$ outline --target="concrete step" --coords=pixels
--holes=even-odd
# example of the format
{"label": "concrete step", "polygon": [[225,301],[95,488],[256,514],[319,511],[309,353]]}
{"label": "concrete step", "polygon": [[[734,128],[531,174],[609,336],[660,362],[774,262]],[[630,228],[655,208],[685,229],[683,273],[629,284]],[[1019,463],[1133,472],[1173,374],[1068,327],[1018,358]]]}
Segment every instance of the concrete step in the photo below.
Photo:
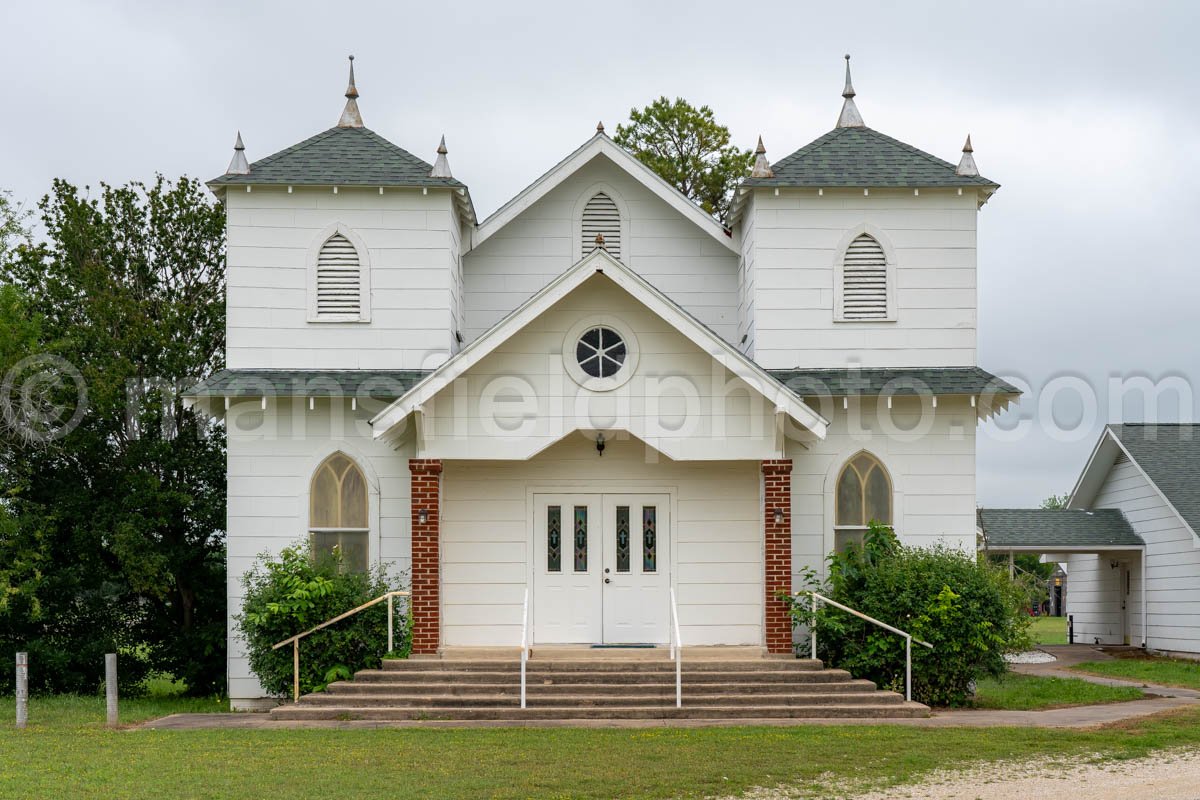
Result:
{"label": "concrete step", "polygon": [[[478,694],[469,696],[440,694],[428,695],[409,694],[397,695],[356,695],[316,693],[301,697],[300,706],[342,707],[347,708],[407,707],[426,708],[462,707],[480,708],[519,706],[519,694]],[[903,703],[899,695],[886,692],[854,692],[807,695],[789,693],[751,696],[741,694],[683,695],[686,707],[743,707],[848,706],[852,705],[891,706]],[[527,706],[542,708],[648,707],[665,708],[674,706],[675,695],[673,691],[656,695],[626,696],[587,694],[555,695],[527,695]]]}
{"label": "concrete step", "polygon": [[[683,683],[726,683],[749,682],[810,683],[845,682],[851,679],[848,671],[832,669],[812,670],[697,670],[684,667],[682,674]],[[365,682],[400,682],[494,683],[519,682],[519,671],[509,670],[496,671],[490,670],[412,670],[382,669],[378,670],[363,670],[355,673],[354,680]],[[641,671],[547,670],[528,669],[526,678],[528,686],[537,683],[609,683],[628,684],[674,682],[674,670]]]}
{"label": "concrete step", "polygon": [[[519,681],[458,683],[436,681],[422,682],[386,682],[341,681],[330,684],[326,689],[327,694],[367,696],[410,694],[445,694],[463,696],[482,694],[519,694]],[[691,696],[722,694],[762,695],[786,692],[807,695],[822,693],[871,693],[877,689],[873,682],[862,680],[836,682],[804,683],[760,682],[684,683],[684,689]],[[528,696],[582,694],[633,696],[669,694],[674,697],[675,683],[663,681],[637,684],[566,682],[526,684]]]}
{"label": "concrete step", "polygon": [[354,719],[384,721],[430,720],[462,720],[466,721],[499,720],[516,722],[542,720],[578,721],[597,720],[751,720],[772,719],[900,718],[925,717],[929,715],[929,707],[916,703],[877,705],[854,704],[825,705],[689,706],[681,708],[653,706],[537,707],[522,709],[515,707],[393,707],[379,706],[359,708],[348,706],[323,706],[304,704],[281,706],[271,712],[273,718],[283,720],[349,720]]}
{"label": "concrete step", "polygon": [[[655,660],[637,660],[557,659],[539,660],[534,658],[527,661],[527,670],[558,672],[582,671],[591,672],[650,673],[675,670],[675,662],[663,657]],[[380,668],[385,671],[421,671],[520,672],[519,657],[508,661],[496,659],[464,659],[460,660],[423,658],[401,659],[384,659]],[[820,671],[825,667],[820,660],[784,658],[730,659],[700,659],[689,661],[685,658],[683,662],[683,670],[692,672],[713,671]]]}

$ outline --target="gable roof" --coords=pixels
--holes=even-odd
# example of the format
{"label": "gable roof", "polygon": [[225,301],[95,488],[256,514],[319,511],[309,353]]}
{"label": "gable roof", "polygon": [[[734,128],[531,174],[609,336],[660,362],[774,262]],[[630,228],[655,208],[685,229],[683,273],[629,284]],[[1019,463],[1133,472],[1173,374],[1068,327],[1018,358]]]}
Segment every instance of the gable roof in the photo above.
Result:
{"label": "gable roof", "polygon": [[1085,507],[1094,500],[1117,459],[1123,454],[1134,464],[1163,500],[1194,535],[1200,536],[1200,424],[1139,424],[1127,423],[1107,425],[1072,492],[1068,505],[1073,508]]}
{"label": "gable roof", "polygon": [[1116,424],[1108,426],[1129,456],[1142,470],[1193,531],[1200,532],[1200,424]]}
{"label": "gable roof", "polygon": [[772,165],[773,177],[749,178],[743,182],[743,186],[840,187],[905,187],[914,188],[937,187],[973,187],[994,190],[1000,185],[982,176],[958,175],[956,165],[867,127],[839,127],[829,132]]}
{"label": "gable roof", "polygon": [[1134,532],[1124,513],[1116,509],[1079,510],[1075,509],[989,509],[979,508],[977,512],[977,522],[984,535],[986,549],[1011,550],[1069,550],[1143,547],[1145,542]]}
{"label": "gable roof", "polygon": [[289,185],[349,186],[396,186],[465,188],[464,184],[453,178],[431,178],[432,165],[392,143],[366,127],[334,127],[290,147],[252,163],[248,174],[226,174],[209,181],[207,185],[215,191],[224,186],[284,184]]}
{"label": "gable roof", "polygon": [[480,223],[476,228],[470,246],[477,247],[580,169],[598,156],[604,156],[649,190],[730,250],[737,253],[737,247],[723,226],[700,208],[675,187],[617,144],[603,132],[598,132],[591,138]]}
{"label": "gable roof", "polygon": [[829,422],[765,370],[746,357],[636,273],[601,249],[597,249],[566,271],[424,379],[371,420],[375,438],[381,438],[439,392],[524,328],[540,315],[596,274],[601,274],[622,288],[676,330],[699,346],[726,369],[756,386],[782,411],[821,439],[825,437]]}

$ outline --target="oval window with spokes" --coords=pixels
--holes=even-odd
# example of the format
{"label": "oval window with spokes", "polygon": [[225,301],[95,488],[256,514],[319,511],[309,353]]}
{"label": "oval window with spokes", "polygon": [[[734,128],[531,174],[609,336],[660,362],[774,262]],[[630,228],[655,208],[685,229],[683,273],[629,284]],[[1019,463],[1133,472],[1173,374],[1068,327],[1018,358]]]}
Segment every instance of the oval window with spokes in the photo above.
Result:
{"label": "oval window with spokes", "polygon": [[585,331],[579,338],[576,344],[576,358],[581,371],[594,378],[611,378],[621,370],[625,363],[627,355],[627,346],[622,336],[615,330],[606,326],[595,326]]}

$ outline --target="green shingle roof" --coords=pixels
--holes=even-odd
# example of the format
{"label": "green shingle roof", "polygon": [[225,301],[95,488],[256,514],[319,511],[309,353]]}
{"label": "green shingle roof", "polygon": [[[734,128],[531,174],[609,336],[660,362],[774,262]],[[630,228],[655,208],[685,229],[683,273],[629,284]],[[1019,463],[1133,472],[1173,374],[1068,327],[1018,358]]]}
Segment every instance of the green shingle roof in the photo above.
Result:
{"label": "green shingle roof", "polygon": [[747,178],[743,185],[771,187],[779,186],[836,187],[969,187],[998,188],[998,184],[981,176],[961,176],[956,174],[956,165],[943,160],[867,127],[844,127],[835,129],[772,165],[774,178]]}
{"label": "green shingle roof", "polygon": [[1200,424],[1114,424],[1109,427],[1132,458],[1195,532],[1200,533]]}
{"label": "green shingle roof", "polygon": [[430,178],[432,165],[397,146],[367,128],[334,127],[286,149],[252,163],[248,174],[221,175],[208,183],[210,187],[272,184],[337,186],[436,186],[459,189],[465,185],[453,178]]}
{"label": "green shingle roof", "polygon": [[1021,394],[1017,388],[978,367],[943,367],[939,368],[866,368],[768,370],[775,378],[799,395],[808,397],[828,394],[834,397],[860,395],[902,396],[929,393],[937,395]]}
{"label": "green shingle roof", "polygon": [[1045,548],[1049,551],[1056,547],[1085,548],[1097,549],[1141,547],[1144,543],[1133,530],[1123,513],[1116,509],[1077,510],[1071,509],[984,509],[977,509],[977,521],[984,534],[987,547],[995,549],[1014,548]]}
{"label": "green shingle roof", "polygon": [[320,397],[333,396],[390,399],[399,397],[428,374],[426,370],[289,370],[223,369],[185,392],[185,397]]}

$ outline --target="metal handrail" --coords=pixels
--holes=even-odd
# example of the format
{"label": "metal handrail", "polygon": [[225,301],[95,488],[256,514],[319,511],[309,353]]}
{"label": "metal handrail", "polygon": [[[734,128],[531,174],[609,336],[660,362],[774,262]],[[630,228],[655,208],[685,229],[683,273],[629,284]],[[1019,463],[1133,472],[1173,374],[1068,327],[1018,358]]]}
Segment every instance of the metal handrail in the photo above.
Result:
{"label": "metal handrail", "polygon": [[670,639],[670,658],[675,661],[676,681],[676,708],[682,708],[681,679],[682,643],[680,632],[675,591],[673,586],[670,591],[672,622],[672,629]]}
{"label": "metal handrail", "polygon": [[407,591],[393,591],[384,594],[342,614],[328,620],[310,629],[281,641],[273,645],[271,649],[276,650],[290,643],[293,647],[293,702],[298,701],[300,692],[299,687],[299,667],[300,663],[299,650],[300,640],[322,629],[386,600],[388,605],[388,653],[392,652],[394,648],[393,634],[394,628],[393,620],[394,608],[393,598],[401,596],[408,597],[412,594]]}
{"label": "metal handrail", "polygon": [[914,641],[930,649],[934,649],[932,644],[913,638],[911,634],[890,625],[828,598],[813,591],[796,592],[797,596],[808,594],[811,599],[811,611],[813,619],[813,625],[810,632],[811,646],[811,657],[815,660],[817,656],[816,616],[818,608],[818,601],[823,602],[903,637],[906,643],[906,701],[912,701],[912,683],[911,646]]}
{"label": "metal handrail", "polygon": [[526,709],[526,669],[529,647],[528,634],[529,590],[527,586],[524,593],[522,617],[521,652],[520,671],[520,709]]}

